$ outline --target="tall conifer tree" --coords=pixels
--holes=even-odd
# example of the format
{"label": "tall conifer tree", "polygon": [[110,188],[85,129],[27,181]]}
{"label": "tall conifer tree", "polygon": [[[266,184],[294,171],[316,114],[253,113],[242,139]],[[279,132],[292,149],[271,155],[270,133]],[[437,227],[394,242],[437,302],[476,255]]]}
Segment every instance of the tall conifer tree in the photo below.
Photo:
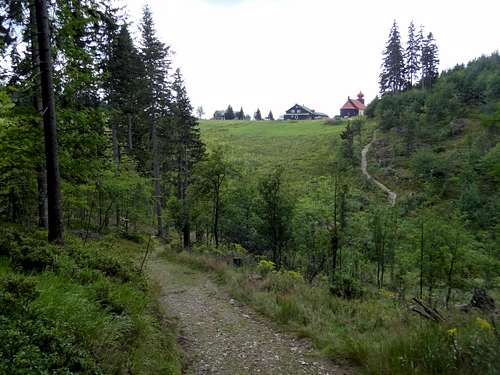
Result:
{"label": "tall conifer tree", "polygon": [[257,109],[256,113],[255,113],[254,117],[256,121],[261,121],[262,119],[262,117],[260,109]]}
{"label": "tall conifer tree", "polygon": [[162,220],[162,184],[161,186],[162,174],[161,167],[162,157],[160,139],[166,132],[160,127],[164,127],[167,123],[166,118],[170,101],[170,94],[168,82],[168,72],[171,64],[169,47],[160,41],[156,35],[155,26],[150,8],[146,6],[143,12],[143,18],[141,24],[142,40],[141,55],[145,71],[144,77],[145,91],[143,96],[146,120],[149,126],[153,187],[154,185],[154,209],[157,221],[157,231],[159,236],[164,236],[164,230]]}
{"label": "tall conifer tree", "polygon": [[424,40],[422,46],[422,54],[421,58],[422,72],[422,76],[421,81],[422,87],[427,89],[432,87],[433,84],[438,77],[439,73],[438,69],[439,67],[438,48],[436,42],[432,33],[429,33],[427,37]]}
{"label": "tall conifer tree", "polygon": [[229,105],[225,113],[225,120],[234,120],[235,118],[235,114],[233,109],[231,105]]}
{"label": "tall conifer tree", "polygon": [[405,52],[405,72],[407,85],[411,87],[417,82],[418,78],[418,74],[421,68],[420,64],[421,56],[421,40],[417,32],[413,21],[411,21],[408,30],[408,39],[407,46]]}
{"label": "tall conifer tree", "polygon": [[36,0],[35,4],[40,64],[41,81],[41,97],[44,110],[43,115],[46,160],[47,182],[48,210],[48,239],[53,242],[64,243],[64,230],[62,214],[61,189],[59,166],[55,103],[52,72],[51,44],[50,43],[47,0]]}
{"label": "tall conifer tree", "polygon": [[189,249],[191,245],[190,237],[191,227],[190,223],[191,219],[190,208],[188,193],[188,188],[191,183],[192,172],[194,164],[201,160],[204,154],[204,145],[201,140],[197,119],[192,115],[193,109],[189,99],[181,73],[177,68],[173,78],[172,91],[173,95],[172,102],[172,131],[174,135],[173,141],[170,147],[173,149],[173,156],[175,167],[177,194],[181,207],[183,242],[184,248]]}
{"label": "tall conifer tree", "polygon": [[108,66],[108,79],[105,83],[109,104],[112,110],[111,127],[112,125],[112,136],[113,156],[118,170],[119,162],[119,142],[125,140],[130,153],[132,151],[134,142],[133,139],[133,121],[141,111],[140,105],[141,97],[144,92],[144,87],[142,78],[144,75],[144,68],[138,51],[134,45],[127,26],[123,24],[118,34],[113,41]]}
{"label": "tall conifer tree", "polygon": [[389,39],[384,54],[384,58],[379,82],[381,95],[388,92],[399,92],[405,87],[405,79],[404,75],[405,71],[403,52],[400,39],[400,35],[396,21],[394,22],[389,35]]}

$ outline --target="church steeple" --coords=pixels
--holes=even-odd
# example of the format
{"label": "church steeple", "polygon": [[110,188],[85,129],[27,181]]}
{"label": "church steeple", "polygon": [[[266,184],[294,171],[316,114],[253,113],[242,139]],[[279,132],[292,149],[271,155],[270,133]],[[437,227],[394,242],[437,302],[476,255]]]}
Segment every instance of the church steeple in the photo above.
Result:
{"label": "church steeple", "polygon": [[364,104],[364,94],[360,91],[357,96],[358,97],[358,101]]}

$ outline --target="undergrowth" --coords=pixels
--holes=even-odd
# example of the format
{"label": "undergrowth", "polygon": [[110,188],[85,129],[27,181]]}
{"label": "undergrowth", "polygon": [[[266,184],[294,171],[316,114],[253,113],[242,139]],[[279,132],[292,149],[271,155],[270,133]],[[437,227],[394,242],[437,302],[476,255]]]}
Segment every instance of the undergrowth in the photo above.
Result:
{"label": "undergrowth", "polygon": [[46,244],[45,233],[27,233],[20,228],[4,224],[0,230],[0,374],[151,374],[180,374],[180,361],[171,327],[161,322],[154,297],[144,278],[132,260],[143,251],[143,245],[110,237],[100,241],[84,243],[78,238],[68,236],[64,248]]}
{"label": "undergrowth", "polygon": [[211,256],[182,253],[178,254],[166,251],[165,256],[174,261],[183,263],[199,270],[214,273],[235,298],[247,304],[268,317],[282,324],[300,336],[310,338],[318,349],[335,361],[343,361],[357,365],[367,374],[472,374],[491,375],[500,373],[500,343],[495,325],[477,312],[466,314],[450,311],[445,323],[439,324],[423,320],[400,303],[394,294],[388,291],[369,291],[361,298],[348,300],[331,295],[327,281],[319,279],[313,284],[306,283],[296,272],[267,270],[262,272],[263,265],[251,265],[238,269],[228,266],[225,261]]}

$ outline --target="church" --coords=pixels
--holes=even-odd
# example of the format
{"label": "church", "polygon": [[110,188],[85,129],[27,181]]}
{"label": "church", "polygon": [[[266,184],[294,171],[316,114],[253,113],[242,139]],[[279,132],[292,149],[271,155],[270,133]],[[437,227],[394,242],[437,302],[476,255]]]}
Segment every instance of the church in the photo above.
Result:
{"label": "church", "polygon": [[340,112],[340,116],[343,118],[347,117],[362,116],[366,107],[364,99],[364,94],[360,91],[356,99],[351,99],[349,96],[345,104],[341,107]]}

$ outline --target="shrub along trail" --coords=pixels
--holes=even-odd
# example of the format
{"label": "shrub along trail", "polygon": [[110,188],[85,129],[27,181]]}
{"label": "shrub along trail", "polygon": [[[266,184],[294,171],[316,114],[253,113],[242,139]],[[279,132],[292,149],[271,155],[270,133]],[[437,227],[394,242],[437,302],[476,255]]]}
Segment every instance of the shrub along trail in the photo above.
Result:
{"label": "shrub along trail", "polygon": [[319,358],[307,340],[294,338],[277,330],[268,322],[247,307],[231,299],[229,295],[221,290],[212,282],[207,274],[177,263],[172,263],[159,256],[158,252],[152,256],[148,266],[152,277],[161,287],[160,303],[164,313],[177,319],[181,334],[180,342],[187,354],[186,374],[228,374],[232,375],[255,374],[352,374],[351,370],[341,368]]}

